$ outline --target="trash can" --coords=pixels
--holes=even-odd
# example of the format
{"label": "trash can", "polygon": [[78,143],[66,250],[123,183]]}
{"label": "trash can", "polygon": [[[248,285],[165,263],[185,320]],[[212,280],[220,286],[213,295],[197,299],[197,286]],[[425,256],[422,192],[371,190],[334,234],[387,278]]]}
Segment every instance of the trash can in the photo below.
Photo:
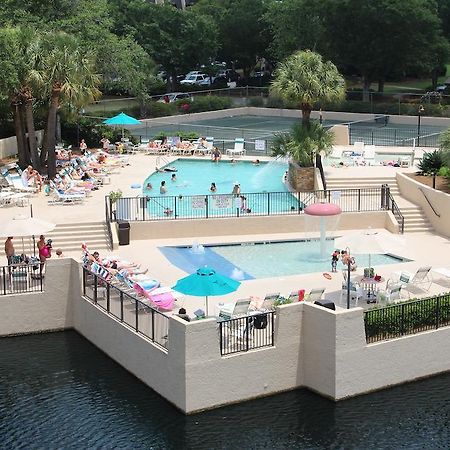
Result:
{"label": "trash can", "polygon": [[130,223],[127,221],[117,221],[118,229],[119,245],[129,245],[130,241]]}

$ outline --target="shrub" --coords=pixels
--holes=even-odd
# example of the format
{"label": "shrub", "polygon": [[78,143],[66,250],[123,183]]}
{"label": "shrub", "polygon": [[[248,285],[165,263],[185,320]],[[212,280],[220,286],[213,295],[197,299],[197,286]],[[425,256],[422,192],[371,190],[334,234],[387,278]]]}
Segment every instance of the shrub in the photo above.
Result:
{"label": "shrub", "polygon": [[254,107],[263,107],[264,105],[264,98],[260,96],[256,97],[249,97],[248,100],[248,105]]}
{"label": "shrub", "polygon": [[268,97],[267,103],[267,107],[270,108],[285,108],[285,101],[280,97],[271,95],[271,96]]}
{"label": "shrub", "polygon": [[195,140],[199,138],[200,137],[198,133],[194,132],[190,132],[178,131],[174,132],[168,131],[159,131],[159,132],[155,134],[153,139],[158,140],[163,140],[170,136],[179,136],[181,140]]}
{"label": "shrub", "polygon": [[433,175],[438,173],[441,168],[445,165],[443,157],[443,151],[436,150],[432,152],[426,152],[421,159],[417,165],[419,171],[418,173],[422,175]]}
{"label": "shrub", "polygon": [[[232,107],[232,100],[228,97],[223,97],[208,95],[206,96],[197,96],[193,102],[189,102],[190,105],[188,113],[193,113],[225,109]],[[187,103],[183,99],[180,103]]]}
{"label": "shrub", "polygon": [[147,104],[148,110],[148,116],[153,118],[158,117],[169,116],[177,114],[178,110],[176,103],[166,103],[155,101],[151,101]]}

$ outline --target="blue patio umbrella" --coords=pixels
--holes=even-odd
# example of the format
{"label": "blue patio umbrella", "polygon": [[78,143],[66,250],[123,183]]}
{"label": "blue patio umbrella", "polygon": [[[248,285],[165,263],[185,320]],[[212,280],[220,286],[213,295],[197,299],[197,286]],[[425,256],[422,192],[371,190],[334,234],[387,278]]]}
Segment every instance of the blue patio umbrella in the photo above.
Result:
{"label": "blue patio umbrella", "polygon": [[113,126],[117,125],[122,127],[122,136],[123,138],[124,130],[124,126],[129,125],[141,125],[140,121],[122,112],[121,113],[111,118],[107,119],[103,121],[104,124]]}
{"label": "blue patio umbrella", "polygon": [[201,268],[200,268],[194,273],[177,281],[176,285],[172,289],[187,295],[198,296],[206,296],[206,315],[208,315],[208,296],[216,296],[228,294],[237,290],[241,283],[218,273],[212,268],[206,266]]}

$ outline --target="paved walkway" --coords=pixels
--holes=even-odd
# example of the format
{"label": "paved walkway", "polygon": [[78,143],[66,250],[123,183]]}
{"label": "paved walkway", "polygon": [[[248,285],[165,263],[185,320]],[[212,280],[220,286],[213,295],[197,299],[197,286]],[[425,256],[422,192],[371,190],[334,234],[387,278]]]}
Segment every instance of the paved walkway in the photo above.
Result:
{"label": "paved walkway", "polygon": [[[41,193],[31,200],[34,216],[58,223],[99,221],[104,219],[104,197],[111,190],[121,189],[126,197],[140,195],[141,190],[131,189],[132,183],[142,183],[155,168],[156,156],[138,154],[129,156],[130,165],[123,167],[118,174],[111,176],[111,184],[92,194],[83,205],[62,205],[48,206],[46,197]],[[321,273],[316,273],[252,280],[243,282],[238,292],[222,297],[210,298],[211,312],[213,312],[216,304],[221,301],[229,302],[252,295],[262,296],[270,292],[279,292],[283,295],[287,295],[293,290],[304,289],[308,292],[313,288],[326,287],[325,297],[340,304],[341,273],[332,274],[331,280],[327,280]],[[448,256],[450,248],[450,239],[429,233],[406,234],[406,247],[404,256],[413,260],[407,263],[377,267],[376,271],[386,279],[390,278],[393,271],[406,269],[413,272],[420,266],[429,265],[436,267],[450,267]],[[193,239],[170,238],[172,239],[136,241],[127,246],[120,247],[118,253],[124,258],[135,261],[149,268],[149,273],[164,285],[173,286],[178,278],[186,276],[185,272],[170,264],[157,248],[166,245],[192,245]],[[301,230],[297,233],[274,233],[270,235],[220,236],[195,238],[200,244],[255,241],[268,239],[277,240],[300,239],[307,235]],[[397,171],[408,171],[408,169],[378,166],[364,167],[326,168],[326,173],[331,175],[337,173],[341,176],[355,177],[370,176],[390,176]],[[27,207],[9,207],[0,209],[0,222],[17,215],[30,213]],[[204,305],[204,299],[187,297],[183,304],[190,313]],[[434,285],[430,291],[435,293],[445,290],[442,286]],[[73,252],[70,256],[79,259],[81,252]]]}

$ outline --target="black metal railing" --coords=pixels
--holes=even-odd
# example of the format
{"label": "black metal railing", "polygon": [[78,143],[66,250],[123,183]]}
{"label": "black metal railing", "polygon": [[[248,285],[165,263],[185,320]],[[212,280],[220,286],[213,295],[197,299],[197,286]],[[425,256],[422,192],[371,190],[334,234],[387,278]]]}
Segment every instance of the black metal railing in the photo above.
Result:
{"label": "black metal railing", "polygon": [[42,292],[44,289],[44,278],[40,274],[40,263],[36,263],[34,264],[17,264],[6,266],[0,266],[0,295],[5,295],[26,293],[35,292]]}
{"label": "black metal railing", "polygon": [[274,324],[275,312],[271,311],[228,320],[219,322],[220,351],[222,356],[261,348],[274,346]]}
{"label": "black metal railing", "polygon": [[244,193],[238,196],[228,194],[206,195],[129,197],[119,199],[111,205],[110,216],[112,221],[122,220],[131,221],[145,221],[187,219],[229,218],[240,217],[282,215],[295,215],[302,214],[305,207],[311,203],[325,201],[334,203],[340,206],[343,212],[363,212],[378,211],[382,209],[391,209],[396,207],[394,199],[387,205],[386,199],[383,200],[384,191],[380,188],[365,187],[357,189],[330,190],[291,192]]}
{"label": "black metal railing", "polygon": [[447,294],[416,300],[389,306],[371,309],[364,312],[364,319],[366,339],[366,343],[371,343],[400,337],[405,335],[409,335],[450,325],[450,294]]}
{"label": "black metal railing", "polygon": [[398,224],[399,228],[399,232],[402,234],[404,233],[405,221],[405,219],[393,197],[388,186],[386,184],[386,198],[385,202],[386,208],[383,209],[387,209],[391,211]]}
{"label": "black metal railing", "polygon": [[112,204],[111,200],[108,195],[105,198],[105,220],[107,232],[108,240],[108,244],[111,251],[113,248],[113,242],[111,225],[112,219],[111,211],[112,209]]}
{"label": "black metal railing", "polygon": [[138,299],[136,294],[131,291],[127,291],[119,285],[114,285],[93,273],[87,268],[83,267],[82,283],[83,291],[83,296],[91,301],[97,306],[148,339],[155,344],[167,350],[168,345],[169,317],[158,311],[151,305],[142,300]]}

